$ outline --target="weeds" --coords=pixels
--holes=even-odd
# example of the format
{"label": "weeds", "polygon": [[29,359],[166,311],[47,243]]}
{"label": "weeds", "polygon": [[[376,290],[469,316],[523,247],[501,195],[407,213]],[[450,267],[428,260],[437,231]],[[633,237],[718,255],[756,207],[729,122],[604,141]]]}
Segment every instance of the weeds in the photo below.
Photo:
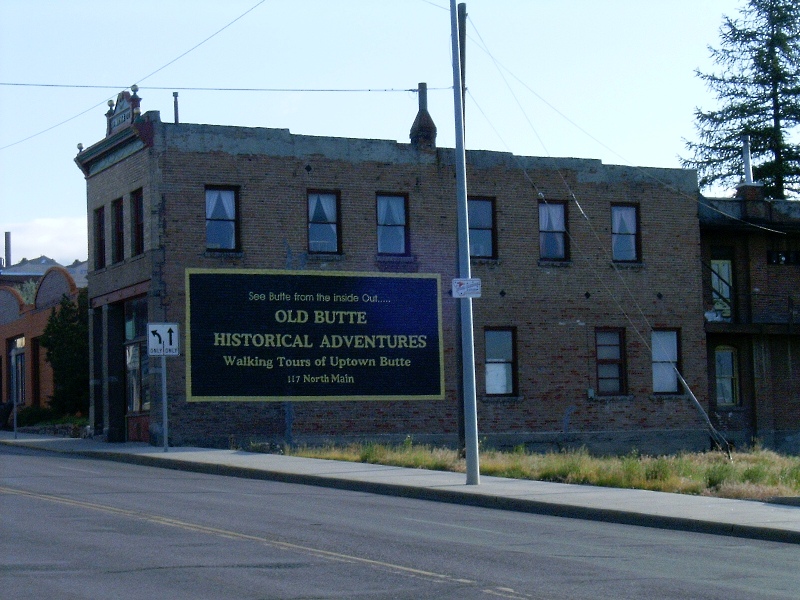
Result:
{"label": "weeds", "polygon": [[[603,486],[744,499],[763,500],[775,497],[800,496],[800,457],[787,456],[759,448],[746,452],[734,452],[732,461],[720,452],[687,453],[665,456],[649,456],[634,452],[621,456],[594,456],[583,448],[558,452],[534,453],[518,446],[507,452],[482,447],[480,457],[480,470],[483,475],[500,477]],[[344,446],[286,448],[287,454],[307,457],[370,463],[424,469],[466,472],[465,461],[456,450],[414,443],[410,435],[399,445],[369,443]]]}

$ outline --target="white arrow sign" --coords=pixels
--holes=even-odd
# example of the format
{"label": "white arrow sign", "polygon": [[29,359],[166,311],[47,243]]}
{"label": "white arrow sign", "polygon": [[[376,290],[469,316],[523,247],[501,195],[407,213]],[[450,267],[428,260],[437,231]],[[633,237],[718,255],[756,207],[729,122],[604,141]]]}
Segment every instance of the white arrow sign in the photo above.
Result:
{"label": "white arrow sign", "polygon": [[148,355],[153,356],[179,356],[179,328],[177,323],[148,323]]}

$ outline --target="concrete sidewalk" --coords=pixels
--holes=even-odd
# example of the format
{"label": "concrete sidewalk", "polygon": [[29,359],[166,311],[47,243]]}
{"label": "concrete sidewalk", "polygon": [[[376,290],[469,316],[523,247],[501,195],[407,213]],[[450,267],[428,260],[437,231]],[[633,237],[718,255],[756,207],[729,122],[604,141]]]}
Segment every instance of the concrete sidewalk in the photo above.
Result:
{"label": "concrete sidewalk", "polygon": [[111,444],[93,440],[21,434],[15,440],[12,432],[0,431],[0,443],[4,444],[158,467],[214,474],[330,487],[366,492],[532,513],[741,537],[798,544],[800,540],[800,506],[753,501],[733,500],[638,490],[628,490],[482,476],[480,485],[466,485],[465,474],[227,450],[181,447],[172,448],[168,451],[142,443]]}

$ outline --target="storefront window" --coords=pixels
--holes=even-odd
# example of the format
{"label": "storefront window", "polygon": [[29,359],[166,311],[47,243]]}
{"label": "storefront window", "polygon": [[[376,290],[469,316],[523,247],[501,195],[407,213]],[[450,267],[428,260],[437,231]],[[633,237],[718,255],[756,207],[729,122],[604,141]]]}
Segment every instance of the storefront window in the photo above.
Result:
{"label": "storefront window", "polygon": [[26,398],[26,387],[25,383],[26,379],[25,358],[25,336],[20,336],[10,341],[9,344],[10,396],[10,400],[18,405],[24,405]]}
{"label": "storefront window", "polygon": [[146,340],[148,316],[146,296],[127,301],[124,308],[125,314],[125,343],[126,387],[126,394],[127,410],[129,414],[149,411],[150,407],[147,385],[149,370],[149,364]]}

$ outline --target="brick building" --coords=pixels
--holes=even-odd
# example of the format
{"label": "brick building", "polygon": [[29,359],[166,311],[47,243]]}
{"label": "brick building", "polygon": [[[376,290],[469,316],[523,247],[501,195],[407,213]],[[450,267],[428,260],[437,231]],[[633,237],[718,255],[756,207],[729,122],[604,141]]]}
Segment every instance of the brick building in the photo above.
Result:
{"label": "brick building", "polygon": [[[168,358],[167,392],[171,443],[218,446],[249,439],[306,442],[360,438],[458,443],[460,425],[457,302],[449,293],[457,262],[454,151],[435,147],[436,131],[420,89],[420,106],[408,143],[295,135],[286,130],[162,122],[158,111],[139,114],[139,96],[123,92],[108,112],[107,137],[80,152],[75,160],[86,176],[90,243],[89,289],[92,356],[92,423],[108,440],[161,439],[161,380],[147,354],[147,323],[175,323],[182,329],[180,356]],[[596,160],[527,157],[488,151],[467,151],[472,276],[482,281],[481,297],[473,300],[479,436],[492,444],[551,448],[583,444],[597,450],[659,452],[709,447],[709,436],[674,367],[706,408],[708,388],[701,271],[696,177],[693,171],[605,165]],[[200,312],[186,297],[192,276],[205,271],[256,276],[361,274],[385,277],[434,277],[441,282],[440,307],[442,394],[407,399],[391,391],[404,388],[415,370],[374,371],[384,390],[358,402],[322,393],[296,401],[291,391],[262,388],[263,397],[193,398],[193,381],[204,374],[196,365],[204,359],[194,340]],[[221,294],[206,318],[238,311]],[[230,375],[230,384],[246,386],[249,378]],[[253,354],[241,360],[255,365],[262,358]],[[218,332],[215,344],[234,339]],[[303,315],[296,305],[283,316]]]}
{"label": "brick building", "polygon": [[27,406],[47,406],[53,391],[53,379],[52,368],[46,360],[46,353],[40,344],[40,338],[44,332],[53,309],[65,295],[73,301],[77,301],[78,287],[67,270],[59,266],[51,266],[38,280],[33,301],[27,304],[18,290],[10,286],[0,285],[0,340],[3,350],[0,359],[0,380],[1,400],[4,405],[13,406],[14,401],[19,408]]}
{"label": "brick building", "polygon": [[763,200],[759,184],[742,184],[735,198],[704,198],[701,204],[700,217],[706,322],[711,415],[717,427],[740,446],[756,440],[769,447],[791,452],[800,452],[800,201]]}

